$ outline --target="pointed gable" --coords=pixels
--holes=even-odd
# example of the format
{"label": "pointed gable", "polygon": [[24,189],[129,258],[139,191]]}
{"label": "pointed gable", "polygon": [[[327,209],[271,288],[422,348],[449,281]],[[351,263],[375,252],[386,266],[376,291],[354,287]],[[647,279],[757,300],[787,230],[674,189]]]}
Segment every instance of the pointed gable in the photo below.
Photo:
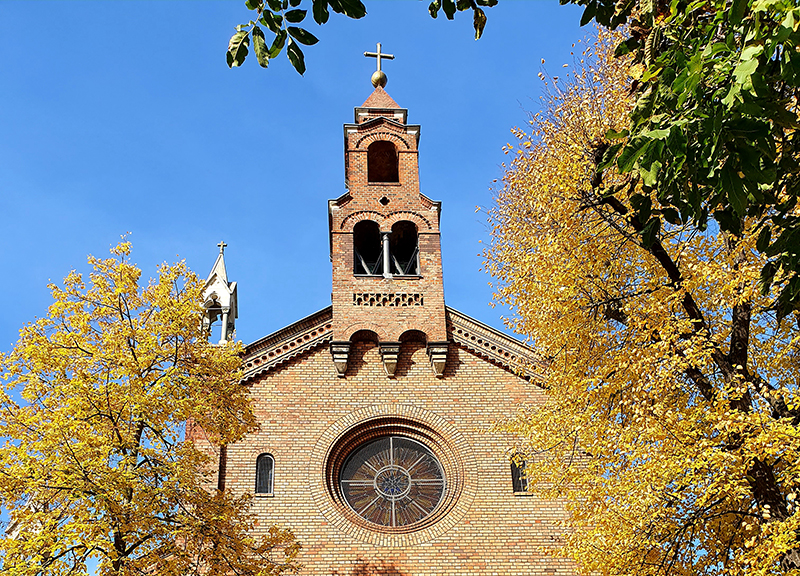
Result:
{"label": "pointed gable", "polygon": [[399,109],[401,108],[381,86],[378,86],[362,105],[361,108]]}

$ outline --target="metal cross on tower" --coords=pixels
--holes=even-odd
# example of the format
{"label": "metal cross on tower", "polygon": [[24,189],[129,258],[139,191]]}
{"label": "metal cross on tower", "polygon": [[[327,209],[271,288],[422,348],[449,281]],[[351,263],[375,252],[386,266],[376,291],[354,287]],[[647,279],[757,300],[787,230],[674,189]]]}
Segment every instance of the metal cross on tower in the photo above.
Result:
{"label": "metal cross on tower", "polygon": [[216,245],[219,247],[221,255],[223,252],[224,254],[224,250],[227,245],[224,241],[222,241]]}
{"label": "metal cross on tower", "polygon": [[381,59],[394,60],[394,55],[383,53],[381,51],[381,43],[377,43],[377,52],[364,52],[365,57],[373,57],[377,59],[377,70],[373,74],[371,79],[373,86],[377,88],[378,86],[385,87],[387,80],[386,74],[382,70]]}

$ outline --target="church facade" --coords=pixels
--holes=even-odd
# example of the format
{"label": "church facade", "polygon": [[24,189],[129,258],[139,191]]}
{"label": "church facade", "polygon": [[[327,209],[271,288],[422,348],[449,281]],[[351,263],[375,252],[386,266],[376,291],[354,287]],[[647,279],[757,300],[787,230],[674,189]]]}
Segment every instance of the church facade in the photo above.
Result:
{"label": "church facade", "polygon": [[[332,305],[246,346],[244,384],[249,385],[260,430],[238,443],[214,450],[219,466],[214,479],[219,487],[252,495],[260,531],[275,525],[292,529],[302,545],[302,574],[334,576],[366,575],[421,576],[493,574],[543,575],[574,574],[572,565],[541,551],[556,544],[565,511],[557,504],[526,493],[524,473],[508,461],[509,437],[489,430],[493,422],[513,415],[521,402],[532,406],[545,400],[539,384],[545,365],[531,348],[445,305],[440,244],[440,204],[421,193],[418,170],[419,127],[408,123],[408,113],[384,91],[385,76],[362,106],[355,108],[355,121],[344,126],[346,194],[328,203],[332,270]],[[228,283],[223,259],[220,255],[208,283],[211,301],[223,323],[223,339],[231,331],[236,314],[235,284]]]}

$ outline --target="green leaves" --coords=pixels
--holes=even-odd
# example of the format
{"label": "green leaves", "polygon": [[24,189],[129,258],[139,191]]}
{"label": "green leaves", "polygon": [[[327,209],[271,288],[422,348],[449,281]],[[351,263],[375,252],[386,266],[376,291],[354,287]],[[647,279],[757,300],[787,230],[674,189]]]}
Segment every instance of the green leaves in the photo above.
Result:
{"label": "green leaves", "polygon": [[474,11],[473,23],[475,32],[475,40],[479,40],[483,32],[487,19],[486,15],[482,9],[476,7]]}
{"label": "green leaves", "polygon": [[258,26],[254,26],[253,31],[253,46],[259,65],[265,68],[268,67],[269,59],[269,51],[266,44],[265,37],[262,30]]}
{"label": "green leaves", "polygon": [[318,39],[314,35],[307,31],[303,29],[295,27],[288,27],[287,30],[289,34],[296,40],[302,44],[307,45],[313,45],[317,43]]}
{"label": "green leaves", "polygon": [[229,67],[239,66],[243,63],[248,52],[248,48],[250,40],[248,31],[243,30],[239,30],[231,37],[226,55],[227,63]]}
{"label": "green leaves", "polygon": [[487,20],[486,14],[480,6],[490,7],[495,6],[499,0],[459,0],[455,2],[452,0],[434,0],[429,4],[428,9],[430,16],[436,20],[440,9],[444,12],[447,20],[453,20],[457,11],[473,10],[473,25],[475,33],[475,39],[478,40],[482,36]]}
{"label": "green leaves", "polygon": [[360,0],[328,0],[328,3],[334,12],[342,14],[353,19],[359,19],[363,17],[367,14],[366,8]]}
{"label": "green leaves", "polygon": [[320,25],[324,24],[328,21],[329,17],[328,4],[327,0],[313,0],[313,16],[315,21]]}
{"label": "green leaves", "polygon": [[304,10],[295,9],[285,13],[284,17],[288,22],[295,23],[300,23],[305,17],[308,11]]}
{"label": "green leaves", "polygon": [[278,56],[283,48],[285,44],[287,37],[287,33],[285,30],[281,30],[276,36],[270,48],[269,53],[269,58],[274,58]]}
{"label": "green leaves", "polygon": [[287,47],[287,54],[291,63],[299,74],[303,75],[306,69],[304,61],[304,57],[303,53],[297,44],[290,37]]}
{"label": "green leaves", "polygon": [[[800,309],[800,250],[790,247],[795,237],[800,243],[800,220],[794,212],[800,190],[795,183],[799,172],[800,138],[795,137],[800,120],[796,106],[787,103],[786,96],[800,91],[800,59],[796,48],[800,43],[800,8],[791,0],[716,0],[671,3],[669,13],[652,14],[658,4],[607,0],[560,0],[584,6],[584,23],[594,17],[600,25],[612,28],[629,20],[636,5],[643,10],[631,25],[631,36],[618,46],[616,53],[629,53],[636,64],[644,68],[634,85],[636,104],[630,116],[629,134],[620,148],[614,151],[619,172],[636,174],[661,205],[663,220],[695,225],[700,231],[706,229],[709,217],[714,219],[721,230],[734,236],[743,235],[748,218],[760,218],[764,227],[756,247],[767,260],[762,279],[768,291],[772,282],[779,282],[774,303],[780,314]],[[623,133],[607,135],[610,140]]]}
{"label": "green leaves", "polygon": [[726,164],[721,171],[722,185],[726,192],[729,203],[737,217],[742,218],[745,214],[747,208],[748,200],[741,177],[729,164]]}
{"label": "green leaves", "polygon": [[[230,40],[227,57],[229,67],[240,66],[247,56],[251,33],[257,60],[262,67],[267,67],[269,60],[275,58],[283,48],[288,35],[293,41],[287,49],[287,55],[292,64],[299,73],[303,74],[305,70],[304,55],[299,45],[311,46],[318,43],[318,38],[306,29],[290,25],[302,23],[307,18],[309,1],[314,21],[319,25],[327,23],[330,17],[330,11],[355,19],[363,18],[368,13],[362,0],[244,0],[248,10],[257,12],[257,17],[248,23],[237,26],[237,34]],[[433,0],[427,8],[432,18],[438,17],[439,10],[443,10],[447,18],[452,20],[457,12],[469,10],[473,11],[473,24],[476,40],[481,38],[487,22],[487,16],[482,7],[494,7],[500,0]],[[257,21],[275,35],[270,47],[266,49],[268,42],[262,30],[257,26]]]}
{"label": "green leaves", "polygon": [[[226,56],[229,67],[240,66],[246,58],[252,35],[253,48],[259,65],[266,68],[271,60],[278,56],[285,46],[288,38],[287,55],[293,67],[302,75],[306,70],[304,58],[300,45],[313,45],[318,43],[318,38],[306,29],[290,24],[298,24],[304,21],[309,11],[300,7],[304,0],[246,0],[245,4],[248,9],[257,12],[256,19],[236,27],[236,32],[230,40]],[[321,25],[328,21],[330,13],[329,8],[350,18],[358,19],[366,15],[366,8],[361,0],[311,0],[314,21]],[[259,23],[275,35],[270,45]]]}

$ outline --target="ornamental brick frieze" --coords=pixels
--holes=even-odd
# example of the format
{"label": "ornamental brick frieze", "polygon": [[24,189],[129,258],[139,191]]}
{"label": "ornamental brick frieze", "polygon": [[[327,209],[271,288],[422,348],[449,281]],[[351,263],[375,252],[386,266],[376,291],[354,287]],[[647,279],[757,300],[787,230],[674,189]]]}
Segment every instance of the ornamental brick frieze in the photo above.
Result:
{"label": "ornamental brick frieze", "polygon": [[530,348],[510,337],[484,324],[478,322],[450,307],[446,307],[448,332],[455,343],[484,358],[536,382],[542,382],[547,368],[547,360]]}
{"label": "ornamental brick frieze", "polygon": [[243,360],[244,375],[243,382],[250,380],[255,376],[285,363],[294,358],[319,346],[329,343],[332,338],[332,307],[328,307],[255,342],[247,346]]}
{"label": "ornamental brick frieze", "polygon": [[423,229],[433,230],[433,226],[428,219],[416,212],[406,211],[397,211],[391,212],[385,215],[379,212],[372,210],[360,210],[354,212],[343,218],[339,226],[339,230],[352,229],[359,222],[365,220],[371,220],[388,229],[392,225],[398,221],[405,220],[411,221],[418,225],[421,233],[425,233]]}
{"label": "ornamental brick frieze", "polygon": [[419,293],[353,293],[353,306],[360,306],[395,307],[423,306],[424,301],[423,294]]}
{"label": "ornamental brick frieze", "polygon": [[[396,144],[402,144],[406,150],[413,151],[409,145],[399,134],[403,134],[403,128],[401,124],[396,126],[390,121],[386,121],[385,127],[395,129],[391,131],[370,132],[364,135],[355,142],[351,152],[366,152],[365,148],[373,142],[379,140],[390,141]],[[369,130],[371,127],[366,123],[358,126],[359,133],[363,130]],[[400,150],[397,152],[403,152],[404,150]]]}

